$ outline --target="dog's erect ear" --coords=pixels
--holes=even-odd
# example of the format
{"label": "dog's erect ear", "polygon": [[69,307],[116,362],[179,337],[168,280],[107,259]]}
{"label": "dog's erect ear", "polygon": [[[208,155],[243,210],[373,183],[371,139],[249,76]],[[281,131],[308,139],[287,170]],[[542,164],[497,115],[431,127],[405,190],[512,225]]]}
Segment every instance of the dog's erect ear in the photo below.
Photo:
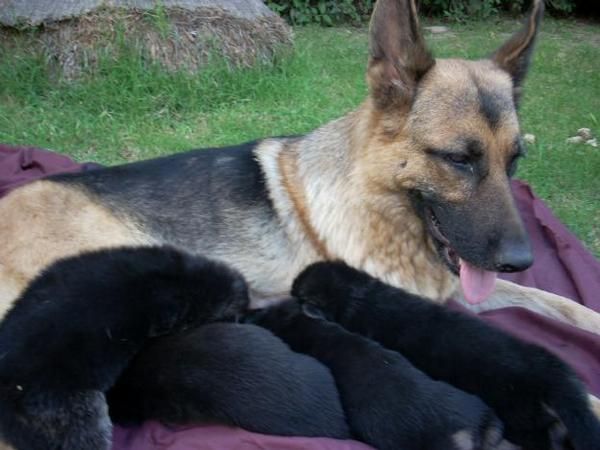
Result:
{"label": "dog's erect ear", "polygon": [[372,96],[377,106],[382,109],[405,107],[410,105],[419,79],[434,65],[435,61],[425,45],[419,27],[415,0],[379,0],[376,5],[371,19],[370,32],[370,57],[368,71],[368,80]]}
{"label": "dog's erect ear", "polygon": [[495,52],[492,56],[492,60],[501,68],[510,74],[513,80],[515,101],[518,101],[521,93],[522,84],[528,69],[532,54],[535,41],[544,11],[544,0],[534,0],[532,8],[522,29],[518,32]]}

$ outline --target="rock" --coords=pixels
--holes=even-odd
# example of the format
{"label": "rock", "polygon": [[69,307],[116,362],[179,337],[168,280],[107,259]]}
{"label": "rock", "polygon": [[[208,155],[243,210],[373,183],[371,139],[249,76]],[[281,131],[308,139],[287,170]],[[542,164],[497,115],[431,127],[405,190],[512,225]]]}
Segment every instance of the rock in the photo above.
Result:
{"label": "rock", "polygon": [[[142,10],[154,10],[157,6],[156,0],[0,0],[0,24],[7,26],[35,26],[45,23],[53,22],[80,16],[105,7],[114,8],[122,8]],[[202,8],[218,8],[237,18],[252,20],[261,17],[271,17],[275,15],[261,0],[161,0],[160,5],[165,8],[180,8],[192,11]]]}
{"label": "rock", "polygon": [[587,141],[592,139],[594,137],[593,136],[590,129],[588,128],[579,128],[577,132],[577,136],[580,136],[583,140]]}
{"label": "rock", "polygon": [[580,136],[574,136],[566,139],[566,143],[571,144],[580,144],[584,142],[584,139]]}
{"label": "rock", "polygon": [[528,144],[535,144],[536,140],[536,136],[530,133],[527,133],[523,135],[523,141]]}
{"label": "rock", "polygon": [[579,144],[584,143],[593,147],[598,147],[598,142],[596,138],[594,138],[590,128],[581,128],[577,130],[577,135],[566,139],[566,142],[570,144]]}
{"label": "rock", "polygon": [[[66,80],[73,80],[86,72],[96,70],[100,61],[108,56],[118,58],[126,42],[128,51],[159,64],[168,70],[197,71],[212,60],[223,60],[230,67],[248,67],[260,62],[273,61],[274,55],[292,50],[293,30],[280,16],[268,9],[263,0],[149,0],[0,0],[0,40],[5,36],[1,33],[5,26],[37,26],[34,39],[26,42],[49,63],[51,70]],[[26,40],[31,33],[27,31],[20,33],[9,30],[11,38]]]}
{"label": "rock", "polygon": [[433,34],[438,34],[445,33],[449,31],[449,28],[445,26],[429,26],[424,28]]}

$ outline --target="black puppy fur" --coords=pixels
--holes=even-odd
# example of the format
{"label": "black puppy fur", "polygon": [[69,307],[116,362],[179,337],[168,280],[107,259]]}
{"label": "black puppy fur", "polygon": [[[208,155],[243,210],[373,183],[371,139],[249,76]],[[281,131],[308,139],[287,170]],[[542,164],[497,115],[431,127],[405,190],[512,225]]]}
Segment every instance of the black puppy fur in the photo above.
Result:
{"label": "black puppy fur", "polygon": [[295,351],[313,356],[328,367],[335,378],[345,412],[351,429],[355,437],[381,450],[408,450],[503,449],[512,447],[502,440],[502,425],[491,410],[477,398],[456,389],[447,384],[433,380],[411,365],[403,356],[361,336],[351,333],[334,323],[306,315],[296,301],[290,301],[275,307],[250,313],[243,320],[265,327],[277,335]]}
{"label": "black puppy fur", "polygon": [[111,418],[118,423],[139,422],[149,418],[177,424],[216,422],[238,426],[254,432],[277,435],[318,436],[347,439],[350,435],[333,377],[325,367],[312,358],[293,352],[279,339],[265,329],[252,325],[219,323],[203,326],[198,329],[173,336],[157,338],[137,356],[107,396]]}
{"label": "black puppy fur", "polygon": [[[317,308],[329,319],[337,322],[349,330],[369,337],[387,348],[401,353],[413,364],[435,379],[443,380],[482,399],[493,408],[505,425],[506,438],[528,450],[546,450],[558,447],[580,450],[600,449],[600,423],[592,413],[586,393],[572,370],[558,358],[541,348],[518,340],[474,318],[450,310],[385,284],[342,263],[318,263],[309,267],[294,281],[293,294],[306,304]],[[552,437],[557,415],[566,429],[568,442],[557,444]]]}
{"label": "black puppy fur", "polygon": [[[159,247],[99,251],[57,262],[32,282],[0,325],[0,440],[18,450],[108,450],[112,431],[104,394],[124,375],[109,395],[115,419],[134,422],[149,417],[179,424],[204,419],[229,423],[264,432],[345,437],[349,434],[331,376],[314,359],[292,353],[280,340],[248,324],[203,325],[240,314],[248,304],[246,283],[238,273],[218,263]],[[340,263],[316,263],[300,275],[294,283],[293,293],[304,305],[292,301],[274,308],[248,314],[245,318],[273,331],[295,350],[315,357],[331,370],[353,435],[383,450],[511,449],[502,436],[502,424],[478,396],[491,406],[505,423],[506,437],[528,450],[555,449],[551,434],[556,414],[568,429],[569,449],[592,450],[600,441],[600,426],[575,375],[564,363],[541,348],[521,342],[477,320],[448,310],[384,284]],[[372,339],[360,337],[325,318]],[[192,329],[177,336],[163,337]]]}
{"label": "black puppy fur", "polygon": [[147,342],[148,338],[175,332],[236,314],[248,307],[247,286],[239,274],[223,265],[166,248],[157,247],[100,251],[59,261],[46,270],[32,282],[3,320],[0,332],[0,440],[19,450],[100,450],[110,448],[111,428],[104,395],[133,357]]}

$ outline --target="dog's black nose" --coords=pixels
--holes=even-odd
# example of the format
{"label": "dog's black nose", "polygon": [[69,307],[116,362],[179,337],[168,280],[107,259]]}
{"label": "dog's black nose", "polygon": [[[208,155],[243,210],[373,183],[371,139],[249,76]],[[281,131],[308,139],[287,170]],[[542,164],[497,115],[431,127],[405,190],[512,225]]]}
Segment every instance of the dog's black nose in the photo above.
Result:
{"label": "dog's black nose", "polygon": [[527,239],[525,240],[520,239],[510,242],[504,243],[497,253],[495,260],[495,267],[498,272],[515,272],[522,271],[530,267],[533,262],[533,256],[530,245]]}

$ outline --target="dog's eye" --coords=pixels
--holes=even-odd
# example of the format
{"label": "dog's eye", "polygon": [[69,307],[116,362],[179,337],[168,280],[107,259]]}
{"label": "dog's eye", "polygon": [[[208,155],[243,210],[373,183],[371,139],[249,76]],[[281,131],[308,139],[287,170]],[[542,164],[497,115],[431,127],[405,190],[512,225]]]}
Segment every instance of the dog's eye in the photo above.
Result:
{"label": "dog's eye", "polygon": [[479,156],[464,152],[435,149],[429,148],[427,153],[452,166],[457,170],[472,173],[474,172],[474,164],[477,160]]}
{"label": "dog's eye", "polygon": [[448,153],[444,154],[444,160],[456,167],[463,170],[467,169],[468,170],[472,169],[472,161],[469,155],[458,153]]}

